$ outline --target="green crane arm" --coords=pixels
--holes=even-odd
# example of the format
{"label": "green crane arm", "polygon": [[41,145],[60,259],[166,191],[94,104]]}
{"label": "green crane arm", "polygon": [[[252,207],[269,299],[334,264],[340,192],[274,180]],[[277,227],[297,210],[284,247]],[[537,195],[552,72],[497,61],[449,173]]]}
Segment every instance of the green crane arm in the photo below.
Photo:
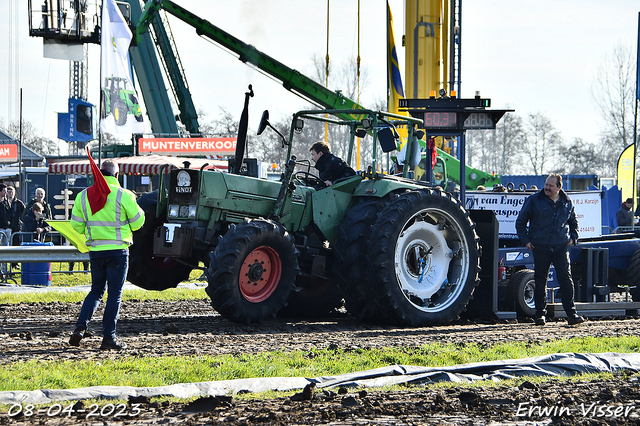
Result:
{"label": "green crane arm", "polygon": [[[466,189],[476,189],[478,185],[482,185],[489,189],[496,185],[501,183],[501,179],[499,175],[495,175],[491,173],[484,172],[466,165],[465,169],[466,177]],[[460,183],[460,161],[446,152],[436,148],[437,154],[441,158],[445,165],[446,169],[446,176],[459,185]]]}
{"label": "green crane arm", "polygon": [[[135,34],[136,40],[146,31],[156,13],[162,9],[176,17],[194,28],[199,35],[204,36],[238,55],[242,62],[252,64],[260,70],[281,81],[286,89],[313,103],[328,109],[362,109],[363,107],[354,101],[344,97],[341,93],[332,91],[302,74],[298,71],[290,68],[258,50],[253,46],[245,43],[206,20],[202,19],[170,0],[151,0],[145,4],[143,12],[136,25]],[[350,115],[346,115],[339,117],[348,120],[358,119]]]}
{"label": "green crane arm", "polygon": [[[337,92],[332,91],[297,71],[272,58],[254,47],[240,40],[209,22],[197,16],[170,0],[151,0],[146,3],[135,28],[135,36],[137,41],[144,34],[152,23],[155,15],[162,9],[194,28],[198,34],[207,38],[236,54],[242,62],[250,64],[269,75],[281,81],[285,88],[312,103],[327,109],[341,110],[354,109],[364,109],[361,105]],[[467,167],[467,188],[474,188],[480,184],[491,186],[496,182],[496,177],[481,171]],[[447,168],[447,177],[452,178],[459,175],[459,160],[438,149],[438,153],[443,159]],[[362,118],[344,113],[334,113],[337,117],[347,120],[358,120]]]}

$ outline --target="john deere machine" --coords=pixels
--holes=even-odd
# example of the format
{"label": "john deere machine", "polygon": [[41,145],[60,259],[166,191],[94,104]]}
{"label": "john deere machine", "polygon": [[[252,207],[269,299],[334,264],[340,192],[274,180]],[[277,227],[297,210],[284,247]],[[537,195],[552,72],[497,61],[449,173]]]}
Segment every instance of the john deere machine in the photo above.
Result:
{"label": "john deere machine", "polygon": [[132,115],[139,123],[143,120],[142,112],[137,98],[134,91],[127,87],[128,81],[126,78],[118,77],[109,77],[105,79],[105,85],[102,89],[101,101],[102,105],[102,119],[113,113],[115,122],[119,126],[125,125],[127,120],[128,115]]}

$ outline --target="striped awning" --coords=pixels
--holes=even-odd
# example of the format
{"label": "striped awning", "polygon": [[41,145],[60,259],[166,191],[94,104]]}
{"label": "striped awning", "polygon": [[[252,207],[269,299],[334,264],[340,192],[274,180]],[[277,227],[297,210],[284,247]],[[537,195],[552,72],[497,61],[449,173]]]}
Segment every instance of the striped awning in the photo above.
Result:
{"label": "striped awning", "polygon": [[[190,163],[189,168],[194,169],[200,169],[204,164],[208,164],[204,169],[214,170],[227,171],[227,162],[218,160],[188,158],[182,157],[171,157],[155,155],[150,155],[146,156],[122,157],[111,159],[120,165],[120,173],[132,175],[136,174],[145,175],[149,175],[160,174],[163,166],[167,166],[165,173],[177,168],[183,168],[185,160]],[[86,175],[91,173],[90,164],[88,160],[82,160],[53,163],[49,164],[49,172],[53,174],[82,174]]]}

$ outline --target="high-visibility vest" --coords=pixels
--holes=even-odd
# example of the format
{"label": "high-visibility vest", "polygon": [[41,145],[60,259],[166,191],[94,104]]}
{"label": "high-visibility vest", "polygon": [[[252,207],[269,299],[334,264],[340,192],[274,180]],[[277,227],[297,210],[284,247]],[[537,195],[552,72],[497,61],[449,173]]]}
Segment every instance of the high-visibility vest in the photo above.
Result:
{"label": "high-visibility vest", "polygon": [[104,207],[93,215],[91,211],[86,189],[77,195],[72,211],[71,222],[72,227],[79,233],[85,235],[87,245],[91,251],[97,251],[125,249],[133,243],[133,231],[138,230],[144,223],[144,211],[137,205],[135,194],[128,190],[121,188],[116,177],[104,176],[111,190]]}

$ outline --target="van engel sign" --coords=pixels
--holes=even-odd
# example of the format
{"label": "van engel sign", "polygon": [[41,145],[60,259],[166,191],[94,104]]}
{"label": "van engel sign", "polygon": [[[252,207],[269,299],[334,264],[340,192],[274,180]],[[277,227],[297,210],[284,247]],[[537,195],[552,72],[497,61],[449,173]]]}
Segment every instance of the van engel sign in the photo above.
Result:
{"label": "van engel sign", "polygon": [[17,161],[18,157],[18,153],[17,144],[0,144],[0,162],[13,162]]}
{"label": "van engel sign", "polygon": [[205,155],[210,154],[221,155],[233,155],[235,152],[237,138],[233,137],[216,137],[212,138],[140,138],[138,141],[138,148],[140,153],[164,154],[192,154]]}

